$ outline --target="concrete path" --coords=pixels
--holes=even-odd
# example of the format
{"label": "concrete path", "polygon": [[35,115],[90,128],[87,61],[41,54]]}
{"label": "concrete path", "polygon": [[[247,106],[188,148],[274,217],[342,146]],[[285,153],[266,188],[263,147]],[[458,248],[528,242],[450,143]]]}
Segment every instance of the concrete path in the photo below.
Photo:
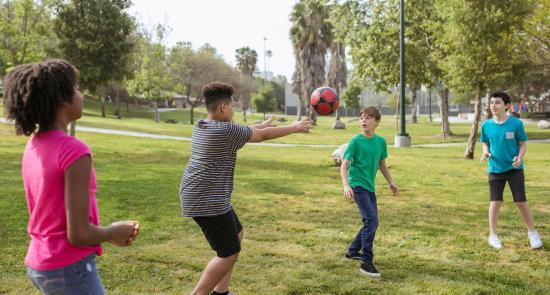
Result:
{"label": "concrete path", "polygon": [[[142,138],[163,139],[182,141],[191,141],[190,137],[171,136],[140,132],[117,130],[82,126],[77,123],[76,130],[78,131],[105,134],[109,134]],[[274,143],[268,143],[264,142],[262,143],[251,143],[247,145],[258,146],[283,147],[298,147],[321,148],[336,148],[340,146],[339,144],[296,144]],[[439,143],[435,144],[426,144],[412,145],[413,148],[439,148],[461,146],[467,145],[465,143]],[[550,143],[550,139],[543,139],[541,140],[529,140],[529,143]],[[0,123],[11,124],[6,121],[5,118],[0,117]],[[389,147],[393,147],[393,145],[389,145]]]}

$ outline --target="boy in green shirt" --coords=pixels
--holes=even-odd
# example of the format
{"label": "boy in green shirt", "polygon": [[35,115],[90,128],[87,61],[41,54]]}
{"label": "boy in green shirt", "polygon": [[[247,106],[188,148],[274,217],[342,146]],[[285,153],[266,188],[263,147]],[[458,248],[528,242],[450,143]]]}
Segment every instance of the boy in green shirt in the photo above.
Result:
{"label": "boy in green shirt", "polygon": [[373,264],[373,243],[378,223],[378,215],[375,191],[375,179],[378,168],[382,172],[394,195],[397,194],[398,190],[385,163],[387,152],[386,142],[384,138],[375,134],[375,129],[379,125],[381,118],[380,112],[374,107],[365,107],[360,114],[360,124],[362,132],[351,139],[344,154],[340,171],[344,188],[344,195],[349,200],[354,200],[357,205],[362,219],[363,225],[346,253],[347,258],[361,260],[360,271],[371,277],[378,278],[380,274]]}

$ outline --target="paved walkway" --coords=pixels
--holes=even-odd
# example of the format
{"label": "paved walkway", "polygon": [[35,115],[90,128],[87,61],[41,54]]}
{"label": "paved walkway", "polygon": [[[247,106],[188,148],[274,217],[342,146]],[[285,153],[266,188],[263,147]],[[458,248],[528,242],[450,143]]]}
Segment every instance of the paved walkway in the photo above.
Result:
{"label": "paved walkway", "polygon": [[[94,133],[119,135],[126,136],[143,138],[164,139],[182,141],[191,141],[190,137],[171,136],[140,132],[118,130],[81,126],[77,123],[76,130],[78,131]],[[250,145],[257,146],[284,147],[298,147],[321,148],[336,148],[340,146],[339,144],[296,144],[274,143],[268,143],[264,142],[262,143],[250,143]],[[466,143],[438,143],[436,144],[426,144],[412,145],[412,147],[423,148],[438,148],[460,146],[466,145]],[[529,140],[530,143],[550,143],[550,139],[543,139],[541,140]],[[0,123],[11,124],[6,121],[5,118],[0,117]]]}

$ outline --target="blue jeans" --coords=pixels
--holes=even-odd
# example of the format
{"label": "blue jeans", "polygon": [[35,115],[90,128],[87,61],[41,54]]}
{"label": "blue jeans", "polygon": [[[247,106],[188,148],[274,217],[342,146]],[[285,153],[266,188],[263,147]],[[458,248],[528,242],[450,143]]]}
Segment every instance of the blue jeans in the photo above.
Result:
{"label": "blue jeans", "polygon": [[371,262],[373,261],[373,243],[378,225],[378,216],[376,198],[375,193],[367,190],[359,186],[353,187],[354,198],[359,210],[360,215],[362,219],[363,225],[356,236],[354,240],[349,247],[348,252],[351,253],[357,253],[361,249],[361,260]]}
{"label": "blue jeans", "polygon": [[92,254],[68,266],[56,269],[42,271],[33,269],[27,266],[27,274],[30,279],[36,288],[40,290],[44,294],[68,294],[103,295],[105,292],[98,274],[95,261],[95,254]]}

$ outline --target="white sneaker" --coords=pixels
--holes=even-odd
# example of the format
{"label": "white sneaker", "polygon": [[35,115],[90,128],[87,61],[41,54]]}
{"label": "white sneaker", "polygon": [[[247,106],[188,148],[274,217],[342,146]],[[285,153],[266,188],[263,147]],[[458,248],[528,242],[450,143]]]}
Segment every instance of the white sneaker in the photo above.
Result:
{"label": "white sneaker", "polygon": [[489,235],[488,240],[489,245],[496,249],[500,249],[502,248],[502,244],[498,236],[499,235],[494,234],[490,234],[492,235]]}
{"label": "white sneaker", "polygon": [[530,243],[532,249],[537,249],[541,247],[542,247],[542,242],[539,235],[537,231],[529,231],[528,234],[529,239]]}

